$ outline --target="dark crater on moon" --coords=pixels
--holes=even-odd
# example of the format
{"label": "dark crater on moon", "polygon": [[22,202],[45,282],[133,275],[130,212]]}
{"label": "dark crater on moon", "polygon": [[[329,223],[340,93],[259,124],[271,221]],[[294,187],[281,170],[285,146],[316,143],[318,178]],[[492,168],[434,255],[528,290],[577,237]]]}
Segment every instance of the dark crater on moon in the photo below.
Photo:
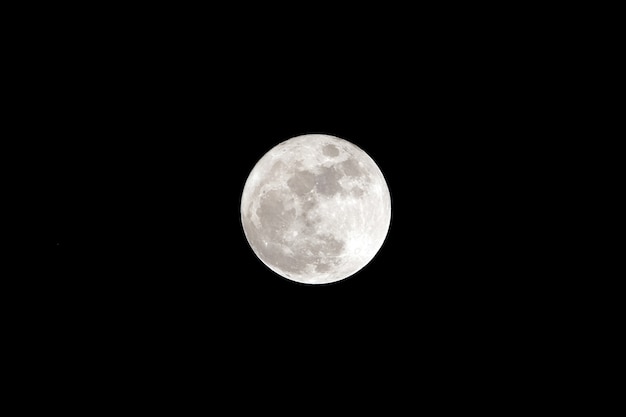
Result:
{"label": "dark crater on moon", "polygon": [[298,196],[303,196],[314,189],[322,195],[331,196],[343,190],[339,183],[339,179],[345,175],[335,167],[320,167],[318,174],[306,170],[298,171],[288,179],[287,184],[291,191]]}
{"label": "dark crater on moon", "polygon": [[322,151],[324,155],[331,157],[335,157],[339,155],[339,150],[336,146],[331,144],[328,144],[323,147]]}
{"label": "dark crater on moon", "polygon": [[304,195],[313,189],[315,185],[315,174],[309,171],[298,171],[292,176],[290,178],[287,183],[290,190],[297,195],[301,196]]}
{"label": "dark crater on moon", "polygon": [[284,205],[286,196],[285,194],[275,190],[271,190],[265,194],[256,213],[261,222],[263,229],[268,236],[275,237],[280,236],[281,230],[285,228],[295,220],[296,212],[294,208],[286,209]]}
{"label": "dark crater on moon", "polygon": [[[287,185],[292,193],[300,197],[306,195],[313,190],[324,196],[332,196],[338,193],[345,193],[346,191],[339,182],[342,177],[346,176],[355,179],[361,179],[366,185],[371,182],[370,174],[354,159],[348,159],[333,166],[327,167],[323,166],[314,172],[309,170],[297,170],[287,181]],[[338,149],[333,145],[326,145],[324,148],[324,153],[333,153],[332,149],[338,153]],[[355,188],[351,194],[355,196],[360,196],[364,194],[364,190],[360,188]]]}
{"label": "dark crater on moon", "polygon": [[315,186],[317,191],[321,194],[327,196],[331,196],[339,192],[343,189],[339,183],[339,179],[345,175],[340,172],[334,167],[321,167],[321,173],[315,177]]}
{"label": "dark crater on moon", "polygon": [[369,178],[367,171],[363,170],[355,159],[347,159],[340,164],[341,169],[347,176],[352,177],[360,177]]}

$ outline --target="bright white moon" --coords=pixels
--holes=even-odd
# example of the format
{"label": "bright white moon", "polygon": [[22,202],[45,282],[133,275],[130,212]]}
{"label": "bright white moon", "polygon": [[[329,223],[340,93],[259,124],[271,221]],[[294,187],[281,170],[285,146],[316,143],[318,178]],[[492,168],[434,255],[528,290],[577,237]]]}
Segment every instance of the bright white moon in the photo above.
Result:
{"label": "bright white moon", "polygon": [[348,141],[328,135],[312,134],[295,137],[277,145],[261,158],[252,170],[245,184],[241,202],[241,219],[245,235],[253,251],[266,266],[283,277],[302,283],[317,284],[335,282],[351,276],[370,262],[382,246],[389,228],[391,216],[390,194],[384,177],[377,165],[364,151]]}

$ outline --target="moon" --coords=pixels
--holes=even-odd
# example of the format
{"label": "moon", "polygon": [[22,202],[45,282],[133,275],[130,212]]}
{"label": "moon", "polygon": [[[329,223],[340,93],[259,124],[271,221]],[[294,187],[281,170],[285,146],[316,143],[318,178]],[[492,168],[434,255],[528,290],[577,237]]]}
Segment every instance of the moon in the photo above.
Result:
{"label": "moon", "polygon": [[246,180],[241,199],[241,220],[245,236],[254,253],[270,269],[284,278],[304,284],[323,284],[339,281],[355,274],[373,259],[385,241],[391,221],[391,200],[389,190],[383,174],[372,158],[360,148],[346,140],[334,136],[319,134],[308,134],[289,139],[272,148],[257,162]]}

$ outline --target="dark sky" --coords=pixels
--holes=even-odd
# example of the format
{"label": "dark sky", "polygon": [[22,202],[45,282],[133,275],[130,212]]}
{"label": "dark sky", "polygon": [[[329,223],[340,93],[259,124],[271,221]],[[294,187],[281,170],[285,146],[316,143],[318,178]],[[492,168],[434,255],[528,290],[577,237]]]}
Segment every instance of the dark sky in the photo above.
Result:
{"label": "dark sky", "polygon": [[[528,121],[537,109],[524,101],[533,98],[532,76],[511,52],[518,41],[474,28],[451,23],[447,14],[440,20],[400,13],[403,17],[378,25],[356,17],[352,26],[343,18],[313,27],[290,20],[255,30],[224,26],[180,24],[169,27],[146,20],[99,30],[89,22],[59,35],[35,38],[34,62],[24,69],[29,81],[23,105],[37,118],[25,125],[24,136],[42,138],[36,152],[51,275],[31,282],[32,301],[47,313],[41,328],[57,327],[66,337],[89,338],[105,332],[115,341],[123,336],[141,343],[155,343],[160,335],[186,342],[190,349],[216,349],[225,356],[232,348],[241,353],[240,360],[253,362],[245,349],[282,344],[297,359],[298,353],[362,351],[371,358],[384,355],[390,367],[416,367],[414,352],[451,364],[461,344],[468,353],[473,340],[508,340],[529,313],[524,300],[540,286],[527,259],[538,254],[514,237],[533,226],[525,214],[537,209],[518,196],[524,191],[520,180],[532,170],[521,161],[529,148],[538,149]],[[392,223],[387,240],[375,260],[358,274],[338,284],[313,287],[291,283],[268,270],[249,249],[239,219],[239,204],[244,182],[258,158],[279,142],[305,133],[326,133],[345,138],[365,150],[379,164],[392,194]],[[369,359],[372,366],[387,370],[385,363]],[[353,361],[351,367],[362,370],[362,362]],[[224,342],[242,337],[243,343]]]}
{"label": "dark sky", "polygon": [[[408,42],[397,56],[379,56],[378,51],[367,48],[346,59],[342,50],[331,49],[331,57],[276,51],[264,58],[227,60],[220,52],[215,58],[171,64],[161,55],[121,64],[114,74],[98,66],[50,89],[49,117],[44,128],[53,133],[46,147],[50,164],[51,214],[54,230],[50,240],[62,266],[62,275],[72,289],[78,282],[99,301],[122,298],[120,302],[157,308],[167,302],[182,308],[206,308],[205,298],[221,303],[230,299],[237,314],[258,315],[258,310],[302,308],[296,297],[316,300],[305,314],[334,316],[336,309],[365,309],[364,314],[385,316],[384,308],[401,309],[403,322],[417,308],[442,302],[452,312],[458,305],[469,306],[468,292],[482,298],[481,285],[471,281],[493,273],[502,249],[484,236],[499,239],[499,230],[486,232],[485,220],[494,221],[507,201],[493,198],[502,187],[496,171],[500,142],[493,136],[499,125],[496,104],[484,104],[484,89],[441,70],[454,64],[432,63],[433,57],[412,60]],[[386,177],[392,194],[392,224],[385,246],[372,264],[342,285],[305,289],[285,281],[261,265],[247,245],[239,219],[239,200],[246,177],[258,159],[272,147],[287,138],[306,133],[328,133],[351,141],[372,155]]]}

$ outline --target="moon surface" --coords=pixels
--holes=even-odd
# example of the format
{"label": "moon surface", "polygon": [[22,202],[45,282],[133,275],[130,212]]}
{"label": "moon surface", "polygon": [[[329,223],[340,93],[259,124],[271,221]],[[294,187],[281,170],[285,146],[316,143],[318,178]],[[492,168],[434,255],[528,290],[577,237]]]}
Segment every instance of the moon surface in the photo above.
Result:
{"label": "moon surface", "polygon": [[356,273],[371,261],[380,249],[387,235],[391,218],[391,201],[388,186],[377,164],[362,150],[348,141],[330,135],[310,134],[292,138],[277,145],[264,155],[253,168],[245,184],[241,200],[241,219],[245,235],[253,251],[266,266],[281,276],[300,283],[321,284],[339,281]]}

